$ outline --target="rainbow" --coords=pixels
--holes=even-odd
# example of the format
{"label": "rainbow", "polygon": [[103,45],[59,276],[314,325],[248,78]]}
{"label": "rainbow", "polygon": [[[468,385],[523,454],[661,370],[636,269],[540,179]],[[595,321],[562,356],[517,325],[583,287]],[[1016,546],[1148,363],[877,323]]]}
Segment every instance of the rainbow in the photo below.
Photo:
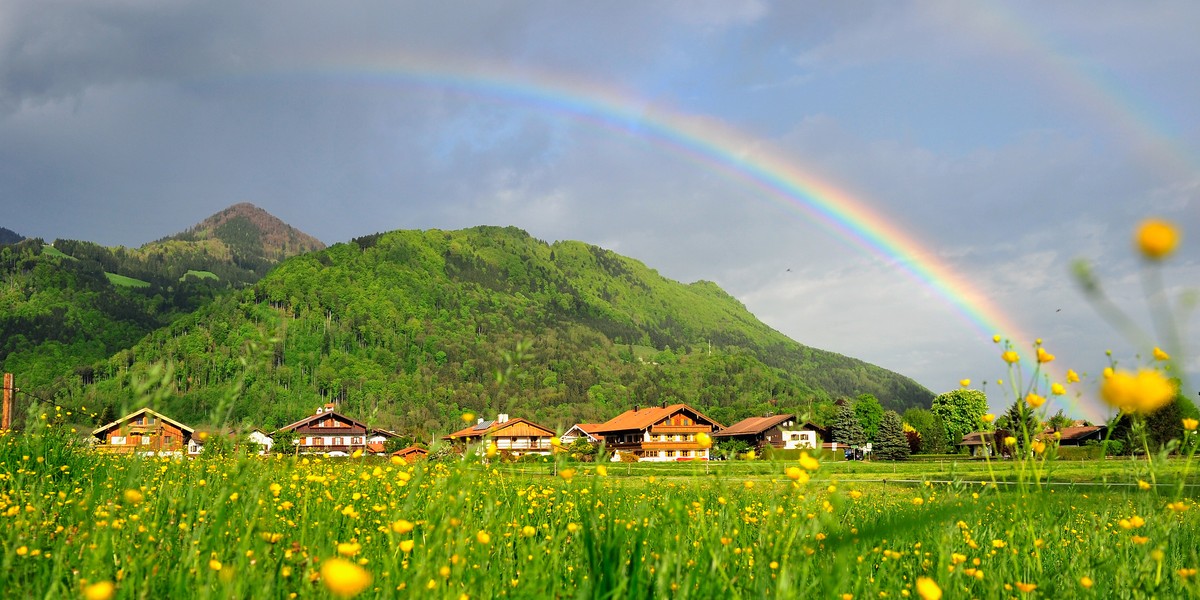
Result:
{"label": "rainbow", "polygon": [[[845,187],[805,170],[760,140],[709,117],[683,113],[637,100],[634,94],[571,76],[526,70],[516,71],[499,65],[410,55],[398,55],[380,59],[349,60],[291,72],[279,71],[266,76],[283,80],[321,78],[365,85],[401,85],[487,98],[552,112],[642,138],[673,153],[680,154],[754,190],[784,210],[802,214],[844,242],[895,267],[946,301],[966,322],[980,333],[980,341],[990,344],[993,334],[1000,334],[1021,349],[1025,373],[1032,373],[1036,365],[1030,360],[1032,339],[971,283],[880,212],[861,201]],[[1105,410],[1089,397],[1066,397],[1071,409],[1096,423],[1106,420]],[[249,73],[234,78],[263,79],[263,73]],[[1063,381],[1062,373],[1051,373],[1054,380]]]}

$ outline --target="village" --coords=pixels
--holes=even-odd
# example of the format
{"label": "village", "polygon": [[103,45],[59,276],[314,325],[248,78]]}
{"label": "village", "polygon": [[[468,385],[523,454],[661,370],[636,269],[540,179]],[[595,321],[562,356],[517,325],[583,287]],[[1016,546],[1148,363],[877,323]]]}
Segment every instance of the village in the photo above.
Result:
{"label": "village", "polygon": [[[747,418],[726,427],[685,403],[632,408],[603,423],[577,423],[562,433],[527,419],[500,413],[492,421],[466,414],[467,426],[440,438],[459,455],[469,447],[509,460],[549,455],[582,441],[592,448],[603,446],[612,462],[678,462],[711,460],[713,443],[736,441],[753,456],[762,456],[772,450],[820,449],[828,455],[860,460],[871,457],[871,443],[855,448],[834,441],[829,429],[797,418],[793,413]],[[240,435],[226,434],[235,446],[243,442],[253,444],[253,454],[277,453],[314,454],[335,457],[370,455],[392,455],[410,462],[428,457],[431,446],[413,442],[397,449],[390,441],[401,438],[397,432],[373,427],[338,411],[336,404],[328,403],[301,419],[270,432],[256,428]],[[190,457],[199,456],[213,436],[146,407],[92,430],[91,440],[98,451],[119,454]],[[1076,446],[1104,438],[1105,426],[1080,425],[1040,431],[1038,439],[1053,440],[1058,446]],[[972,431],[956,444],[971,457],[1002,453],[1005,431]]]}

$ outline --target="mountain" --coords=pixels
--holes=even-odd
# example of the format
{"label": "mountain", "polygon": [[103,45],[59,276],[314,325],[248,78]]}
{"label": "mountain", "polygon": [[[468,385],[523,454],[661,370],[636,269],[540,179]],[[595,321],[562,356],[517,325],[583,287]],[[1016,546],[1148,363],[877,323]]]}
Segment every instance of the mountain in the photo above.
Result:
{"label": "mountain", "polygon": [[0,245],[8,245],[17,243],[25,239],[24,237],[9,229],[0,226]]}
{"label": "mountain", "polygon": [[325,245],[315,238],[294,228],[262,209],[250,203],[239,203],[226,208],[185,231],[163,239],[148,246],[167,245],[172,241],[198,243],[217,241],[228,250],[234,261],[243,264],[251,264],[263,262],[273,264],[292,256],[323,249]]}
{"label": "mountain", "polygon": [[666,279],[642,263],[595,246],[569,241],[546,244],[515,228],[480,227],[458,231],[398,231],[367,236],[286,260],[251,288],[219,298],[95,367],[91,383],[77,380],[65,395],[114,411],[158,362],[174,366],[167,384],[173,391],[160,407],[184,421],[246,423],[270,428],[292,421],[323,402],[338,402],[343,411],[373,423],[425,435],[440,431],[465,411],[489,415],[505,412],[559,426],[604,420],[630,407],[684,401],[725,423],[762,412],[796,410],[824,401],[871,392],[888,408],[927,406],[933,394],[910,379],[859,360],[799,344],[758,321],[742,304],[709,281],[684,284]]}
{"label": "mountain", "polygon": [[239,204],[227,208],[182,233],[134,249],[105,247],[91,242],[61,239],[48,246],[40,238],[0,247],[0,353],[0,368],[20,374],[27,389],[42,386],[51,394],[65,379],[75,376],[89,381],[92,365],[132,345],[153,330],[166,325],[230,291],[254,284],[281,260],[302,252],[324,248],[322,243],[250,204]]}

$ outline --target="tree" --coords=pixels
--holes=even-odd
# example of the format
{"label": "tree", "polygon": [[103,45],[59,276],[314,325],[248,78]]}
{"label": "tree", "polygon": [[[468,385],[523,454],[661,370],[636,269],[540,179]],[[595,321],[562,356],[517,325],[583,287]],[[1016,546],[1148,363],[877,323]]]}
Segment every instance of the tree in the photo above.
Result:
{"label": "tree", "polygon": [[944,423],[941,418],[929,410],[918,408],[911,408],[904,412],[903,420],[916,430],[921,440],[920,452],[936,454],[945,452],[947,448],[947,442]]}
{"label": "tree", "polygon": [[272,451],[275,453],[290,453],[295,452],[295,445],[299,435],[293,430],[280,430],[272,434]]}
{"label": "tree", "polygon": [[1041,430],[1040,423],[1034,412],[1024,401],[1017,400],[1004,413],[995,420],[997,429],[1007,432],[1017,439],[1019,446],[1024,447],[1026,434],[1030,443]]}
{"label": "tree", "polygon": [[858,396],[857,400],[853,403],[855,413],[865,432],[868,440],[877,440],[880,425],[884,414],[884,410],[877,398],[873,394],[865,393]]}
{"label": "tree", "polygon": [[729,438],[716,442],[713,447],[713,454],[717,457],[724,459],[733,459],[743,454],[750,449],[750,445],[747,441]]}
{"label": "tree", "polygon": [[873,453],[877,458],[885,460],[906,460],[910,453],[910,447],[904,429],[904,425],[898,413],[888,410],[883,415],[879,427],[879,431],[873,449]]}
{"label": "tree", "polygon": [[853,407],[850,403],[842,404],[833,426],[833,436],[834,442],[854,447],[862,446],[867,440],[865,431],[856,414]]}
{"label": "tree", "polygon": [[922,437],[920,432],[907,423],[903,423],[903,430],[907,440],[910,450],[910,454],[916,454],[922,452]]}
{"label": "tree", "polygon": [[1057,413],[1046,422],[1047,427],[1057,430],[1072,426],[1071,425],[1075,422],[1064,414],[1062,409],[1059,409]]}
{"label": "tree", "polygon": [[982,417],[988,410],[987,397],[982,391],[970,389],[959,389],[938,395],[932,402],[931,411],[942,419],[948,444],[957,444],[965,434],[978,430],[982,424]]}

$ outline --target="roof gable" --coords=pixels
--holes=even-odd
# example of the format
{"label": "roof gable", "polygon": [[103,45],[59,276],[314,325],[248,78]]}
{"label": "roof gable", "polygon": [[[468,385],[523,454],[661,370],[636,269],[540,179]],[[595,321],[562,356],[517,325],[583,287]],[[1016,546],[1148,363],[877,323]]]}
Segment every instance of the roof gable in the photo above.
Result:
{"label": "roof gable", "polygon": [[[537,435],[546,436],[555,436],[555,431],[522,418],[515,418],[503,422],[489,421],[482,421],[445,436],[446,439],[478,437],[504,435],[502,432],[517,425],[522,424],[534,430]],[[530,434],[526,432],[519,433],[510,432],[523,437]]]}
{"label": "roof gable", "polygon": [[370,430],[366,424],[351,418],[340,413],[335,410],[326,410],[322,412],[313,414],[295,422],[280,428],[278,431],[292,431],[316,421],[332,418],[342,421],[354,426],[360,427],[368,431]]}
{"label": "roof gable", "polygon": [[722,428],[721,424],[709,418],[702,413],[686,404],[680,403],[666,406],[631,409],[596,427],[595,433],[602,433],[629,430],[643,430],[655,425],[681,412],[690,414],[697,423],[710,425],[715,429]]}
{"label": "roof gable", "polygon": [[791,414],[781,414],[763,417],[751,417],[738,422],[717,432],[715,435],[722,436],[745,435],[755,435],[760,434],[774,427],[779,426],[785,422],[795,420],[795,415]]}
{"label": "roof gable", "polygon": [[99,435],[112,429],[119,427],[135,418],[144,414],[156,417],[177,427],[183,432],[190,435],[196,430],[147,407],[145,407],[128,414],[114,421],[99,427],[92,431],[92,435]]}

